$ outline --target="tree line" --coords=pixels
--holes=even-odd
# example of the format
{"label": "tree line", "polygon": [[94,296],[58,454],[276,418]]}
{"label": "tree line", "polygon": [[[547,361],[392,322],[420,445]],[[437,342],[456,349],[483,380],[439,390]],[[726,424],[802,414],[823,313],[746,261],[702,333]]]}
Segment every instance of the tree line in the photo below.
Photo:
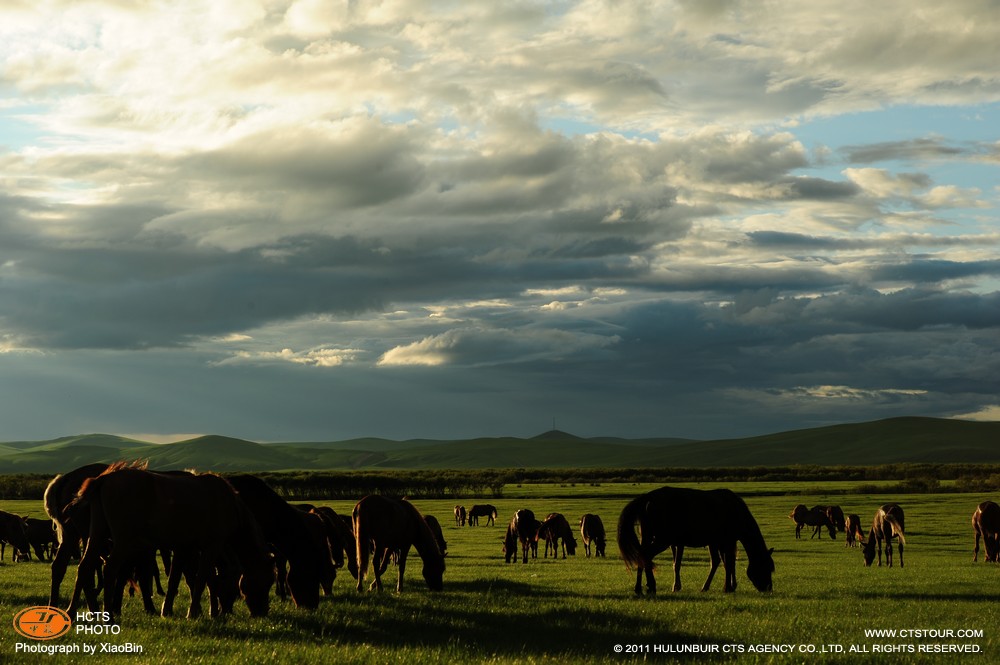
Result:
{"label": "tree line", "polygon": [[[779,467],[683,468],[641,468],[623,469],[605,468],[454,470],[330,471],[261,472],[255,473],[286,499],[296,501],[315,499],[353,499],[372,494],[430,499],[487,497],[502,498],[505,486],[525,484],[586,484],[700,482],[754,482],[859,481],[853,492],[870,494],[875,493],[983,492],[1000,490],[1000,465],[920,463],[867,466],[832,466],[804,465]],[[40,500],[52,476],[41,474],[0,475],[0,499]],[[874,481],[899,481],[894,485],[874,484]],[[945,487],[941,481],[955,481]]]}

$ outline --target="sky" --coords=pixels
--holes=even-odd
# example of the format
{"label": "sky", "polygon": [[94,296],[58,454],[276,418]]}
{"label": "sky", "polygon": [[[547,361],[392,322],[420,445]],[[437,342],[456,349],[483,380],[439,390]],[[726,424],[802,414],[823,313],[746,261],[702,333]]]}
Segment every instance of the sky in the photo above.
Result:
{"label": "sky", "polygon": [[451,2],[443,0],[220,0],[161,2],[31,0],[0,5],[0,440],[30,440],[101,431],[163,442],[210,432],[260,441],[317,441],[376,436],[398,439],[530,436],[555,427],[582,436],[723,438],[908,415],[1000,420],[1000,12],[994,1],[916,2],[678,0],[674,2]]}

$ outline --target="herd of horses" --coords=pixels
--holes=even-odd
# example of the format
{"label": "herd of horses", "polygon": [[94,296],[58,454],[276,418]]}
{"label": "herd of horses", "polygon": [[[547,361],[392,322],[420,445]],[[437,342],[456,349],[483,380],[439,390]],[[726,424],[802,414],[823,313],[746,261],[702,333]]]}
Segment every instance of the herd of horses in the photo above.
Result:
{"label": "herd of horses", "polygon": [[[815,506],[811,509],[802,504],[796,505],[789,514],[796,526],[795,537],[800,539],[802,529],[808,526],[813,528],[812,537],[821,536],[822,529],[826,529],[831,539],[835,539],[838,532],[845,532],[845,547],[861,547],[865,566],[871,566],[877,555],[879,567],[882,565],[883,549],[888,567],[893,566],[893,538],[898,542],[899,566],[904,567],[903,555],[905,543],[905,518],[903,509],[897,503],[889,503],[881,506],[876,510],[868,536],[865,536],[860,516],[856,514],[845,514],[840,506]],[[996,532],[992,532],[988,543],[996,542]],[[979,529],[976,534],[978,552]],[[991,546],[987,545],[988,553]]]}
{"label": "herd of horses", "polygon": [[[349,517],[326,507],[288,503],[261,479],[248,473],[228,476],[180,471],[154,472],[139,464],[90,464],[52,479],[44,493],[44,507],[51,520],[34,520],[0,511],[0,545],[11,544],[15,561],[29,558],[32,549],[40,559],[51,558],[50,606],[60,607],[60,588],[72,559],[79,560],[68,610],[71,614],[83,603],[96,612],[103,592],[103,610],[120,617],[125,587],[139,590],[145,610],[154,614],[153,584],[164,598],[159,614],[170,616],[182,578],[190,589],[189,617],[198,617],[206,588],[212,617],[229,613],[241,597],[252,617],[267,615],[272,586],[280,599],[289,596],[296,607],[317,609],[321,591],[329,596],[336,573],[346,565],[361,593],[370,567],[374,577],[368,590],[383,590],[382,577],[391,562],[397,566],[396,592],[401,592],[410,548],[421,557],[423,578],[431,591],[442,591],[447,547],[439,521],[421,513],[408,500],[372,495],[358,501]],[[747,579],[761,592],[771,591],[775,562],[757,523],[744,501],[731,491],[663,487],[632,499],[622,510],[616,527],[619,552],[628,569],[636,571],[635,594],[656,594],[653,558],[669,548],[673,559],[673,591],[681,590],[680,570],[685,548],[708,548],[711,566],[701,591],[707,591],[721,562],[724,570],[724,592],[736,591],[737,543],[745,550]],[[539,541],[545,541],[544,557],[576,555],[578,530],[587,556],[605,557],[606,533],[601,517],[589,512],[581,517],[575,530],[562,513],[550,513],[540,521],[532,510],[518,509],[508,523],[501,550],[507,563],[537,558]],[[857,514],[845,514],[839,506],[796,506],[789,515],[796,525],[795,538],[808,526],[813,536],[845,532],[847,546],[861,547],[866,566],[894,562],[893,539],[898,543],[898,564],[902,568],[905,533],[904,513],[899,504],[889,503],[878,508],[866,537]],[[986,562],[1000,561],[1000,505],[985,500],[973,514],[976,562],[982,541]],[[455,526],[495,524],[497,508],[488,504],[454,507]],[[158,557],[168,577],[164,592],[159,576]]]}

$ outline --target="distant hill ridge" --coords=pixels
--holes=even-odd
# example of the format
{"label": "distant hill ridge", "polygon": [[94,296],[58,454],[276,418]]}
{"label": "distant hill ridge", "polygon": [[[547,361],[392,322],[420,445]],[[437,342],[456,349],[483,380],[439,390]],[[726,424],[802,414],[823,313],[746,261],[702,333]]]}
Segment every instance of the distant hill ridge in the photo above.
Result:
{"label": "distant hill ridge", "polygon": [[871,465],[924,462],[1000,463],[1000,423],[916,417],[904,417],[863,423],[843,424],[737,439],[702,441],[674,438],[625,439],[614,437],[584,438],[556,429],[526,439],[510,437],[445,440],[416,439],[405,441],[370,438],[322,442],[259,443],[221,435],[208,435],[169,444],[154,444],[108,434],[88,434],[48,440],[0,443],[0,473],[61,473],[86,463],[146,459],[152,468],[245,471],[367,469],[596,468],[728,467],[810,465]]}

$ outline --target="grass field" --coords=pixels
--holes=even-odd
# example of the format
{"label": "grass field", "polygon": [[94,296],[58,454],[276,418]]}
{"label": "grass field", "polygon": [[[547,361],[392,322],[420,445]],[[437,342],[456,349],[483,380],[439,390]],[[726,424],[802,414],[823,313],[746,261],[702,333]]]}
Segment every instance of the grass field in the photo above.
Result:
{"label": "grass field", "polygon": [[[121,633],[110,637],[71,634],[54,642],[100,648],[101,643],[142,645],[142,654],[54,655],[48,662],[200,663],[333,663],[578,662],[687,661],[764,663],[887,662],[911,663],[1000,662],[1000,566],[972,562],[971,512],[985,496],[953,494],[894,496],[828,496],[822,483],[809,483],[800,495],[770,496],[770,492],[795,490],[792,484],[730,484],[726,485],[745,497],[775,555],[774,593],[759,594],[745,577],[741,551],[736,594],[723,594],[721,572],[708,593],[699,592],[708,569],[707,550],[687,550],[680,593],[670,593],[669,555],[658,557],[660,595],[638,599],[632,595],[633,577],[619,559],[612,535],[606,560],[586,559],[581,545],[576,557],[504,565],[500,547],[504,528],[514,511],[525,506],[539,515],[562,511],[574,525],[585,511],[600,515],[611,533],[626,500],[654,486],[625,485],[509,487],[503,499],[463,500],[464,505],[486,501],[499,507],[498,526],[458,529],[450,515],[455,501],[414,501],[421,511],[440,518],[449,548],[444,593],[427,591],[415,552],[411,552],[403,593],[356,594],[353,580],[345,570],[316,612],[305,612],[275,601],[269,618],[251,621],[242,605],[226,620],[145,617],[137,598],[125,606]],[[786,516],[795,503],[835,503],[869,521],[880,503],[897,500],[906,510],[907,542],[904,568],[864,568],[859,550],[846,549],[843,540],[794,540],[794,526]],[[49,572],[47,564],[9,562],[0,565],[0,608],[5,617],[46,601]],[[47,656],[18,653],[10,617],[0,633],[0,662],[35,663]],[[921,636],[869,637],[865,629],[955,631],[952,637]],[[0,502],[1,509],[43,517],[40,502]],[[946,648],[949,644],[979,649],[979,653],[927,653],[919,647]],[[676,654],[683,644],[718,652]],[[791,645],[791,655],[762,650],[772,645]],[[332,502],[337,512],[350,513],[353,502]],[[915,649],[889,655],[874,648]],[[395,569],[390,567],[387,588],[394,586]],[[982,633],[959,637],[959,631],[972,629]],[[627,654],[628,645],[637,645],[639,653]],[[64,583],[64,596],[71,589],[71,578]]]}

